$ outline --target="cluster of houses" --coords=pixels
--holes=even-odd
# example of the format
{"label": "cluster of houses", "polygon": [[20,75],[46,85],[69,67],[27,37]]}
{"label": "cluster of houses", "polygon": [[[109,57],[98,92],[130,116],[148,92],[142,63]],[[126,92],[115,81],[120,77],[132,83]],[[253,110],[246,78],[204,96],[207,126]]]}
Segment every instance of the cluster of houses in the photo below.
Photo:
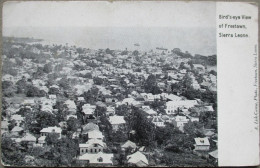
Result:
{"label": "cluster of houses", "polygon": [[[113,55],[109,54],[104,50],[97,50],[85,49],[83,53],[78,53],[76,47],[70,47],[66,46],[62,47],[54,54],[51,49],[53,45],[40,50],[35,47],[31,47],[31,52],[50,56],[46,63],[52,63],[52,71],[43,75],[38,79],[34,79],[32,73],[37,71],[39,67],[44,65],[27,58],[23,59],[23,66],[12,67],[17,71],[18,75],[3,74],[2,81],[9,81],[14,84],[23,79],[40,90],[44,91],[45,96],[29,98],[25,97],[19,98],[20,95],[6,98],[9,106],[5,109],[6,117],[2,117],[1,126],[1,132],[2,136],[9,136],[17,143],[27,142],[32,147],[38,146],[43,147],[47,146],[46,137],[50,134],[55,133],[60,138],[64,137],[61,132],[66,129],[66,122],[71,118],[83,120],[85,124],[80,126],[72,135],[72,140],[83,136],[87,137],[85,142],[79,144],[79,155],[75,157],[79,163],[83,164],[100,165],[113,165],[114,154],[105,152],[107,147],[104,133],[100,131],[98,124],[98,114],[95,113],[98,106],[106,108],[106,115],[114,132],[125,127],[126,123],[124,116],[117,115],[115,111],[119,107],[123,105],[129,107],[134,106],[139,108],[146,114],[148,119],[157,127],[165,127],[167,122],[172,124],[181,131],[184,132],[184,125],[190,122],[201,122],[199,118],[199,114],[205,112],[215,112],[211,104],[202,102],[201,99],[189,100],[178,93],[171,93],[171,85],[180,82],[186,74],[192,79],[192,87],[196,90],[203,92],[207,89],[211,91],[216,91],[216,76],[209,73],[205,65],[197,64],[193,64],[195,69],[203,78],[203,82],[199,84],[196,75],[186,70],[191,68],[188,62],[190,58],[185,58],[169,53],[164,54],[152,51],[148,52],[140,52],[141,60],[137,61],[135,56],[127,50],[127,54],[121,55],[122,51],[115,50]],[[28,120],[25,115],[17,114],[21,109],[26,109],[32,113],[39,107],[40,111],[48,113],[56,117],[57,112],[61,109],[55,109],[57,102],[62,102],[63,111],[66,111],[66,118],[56,126],[50,126],[41,129],[38,135],[31,133],[25,125]],[[129,147],[132,149],[131,154],[127,156],[127,161],[130,165],[141,166],[149,166],[149,162],[143,146],[139,147],[133,142],[129,140],[121,145],[122,151]],[[204,129],[203,132],[206,137],[194,139],[195,151],[210,151],[210,146],[209,139],[217,135],[216,130],[212,129]],[[145,93],[143,86],[145,81],[151,73],[157,76],[157,84],[162,93],[158,94]],[[88,93],[92,88],[98,88],[98,94],[103,96],[96,99],[95,103],[90,103],[85,100],[84,93]],[[152,108],[149,103],[158,102],[164,102],[163,110]],[[70,89],[65,89],[60,83],[65,77]],[[176,70],[163,70],[163,65],[170,64]],[[51,85],[47,83],[53,73],[57,76],[53,80]],[[212,151],[209,155],[217,160],[217,151]],[[184,63],[185,70],[178,68],[181,63]],[[12,121],[16,122],[10,131],[9,127]],[[7,56],[3,56],[3,60],[8,60]],[[128,90],[128,95],[121,94]],[[78,118],[78,113],[81,113],[82,118]],[[22,49],[19,45],[15,45],[16,48]],[[16,59],[10,59],[14,64]],[[99,84],[96,80],[102,81]]]}

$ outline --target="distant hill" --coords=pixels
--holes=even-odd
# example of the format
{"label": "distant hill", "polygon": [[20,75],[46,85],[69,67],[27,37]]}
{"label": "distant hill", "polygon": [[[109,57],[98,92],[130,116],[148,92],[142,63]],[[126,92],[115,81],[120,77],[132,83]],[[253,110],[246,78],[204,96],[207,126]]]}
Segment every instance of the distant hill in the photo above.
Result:
{"label": "distant hill", "polygon": [[206,56],[201,55],[197,54],[196,53],[193,59],[193,62],[196,63],[201,63],[199,64],[203,63],[207,65],[213,66],[217,65],[217,60],[216,55]]}
{"label": "distant hill", "polygon": [[5,42],[9,42],[24,43],[39,42],[44,41],[41,39],[37,39],[25,37],[3,37],[3,41]]}

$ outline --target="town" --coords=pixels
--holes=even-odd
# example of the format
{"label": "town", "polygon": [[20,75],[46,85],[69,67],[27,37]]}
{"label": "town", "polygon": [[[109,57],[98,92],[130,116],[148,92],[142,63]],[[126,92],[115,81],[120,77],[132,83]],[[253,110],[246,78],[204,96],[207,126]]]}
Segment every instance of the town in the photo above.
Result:
{"label": "town", "polygon": [[135,166],[139,167],[152,166],[216,166],[218,161],[217,102],[217,86],[216,55],[204,56],[197,54],[193,56],[187,51],[176,48],[169,49],[159,48],[145,52],[138,49],[138,44],[135,50],[131,51],[126,48],[122,50],[81,48],[76,46],[64,45],[44,45],[34,39],[3,37],[2,68],[2,96],[1,143],[2,161],[4,165],[21,166],[78,166],[115,166],[122,167]]}

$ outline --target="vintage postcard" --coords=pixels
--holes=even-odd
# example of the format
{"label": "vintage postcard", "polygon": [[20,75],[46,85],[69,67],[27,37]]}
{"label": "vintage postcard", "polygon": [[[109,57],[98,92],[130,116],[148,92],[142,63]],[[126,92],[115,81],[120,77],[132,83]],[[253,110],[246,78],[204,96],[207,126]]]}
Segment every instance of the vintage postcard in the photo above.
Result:
{"label": "vintage postcard", "polygon": [[1,164],[5,166],[32,167],[93,167],[100,166],[127,167],[131,166],[144,167],[180,167],[251,166],[259,164],[258,51],[258,2],[176,1],[7,1],[2,4],[2,63]]}

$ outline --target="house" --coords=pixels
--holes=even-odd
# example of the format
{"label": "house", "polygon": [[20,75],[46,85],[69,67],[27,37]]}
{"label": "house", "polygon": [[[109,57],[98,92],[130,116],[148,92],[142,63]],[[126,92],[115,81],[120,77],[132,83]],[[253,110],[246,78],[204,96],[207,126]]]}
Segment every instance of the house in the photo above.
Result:
{"label": "house", "polygon": [[152,123],[159,127],[165,127],[164,120],[160,117],[162,116],[154,116],[152,120]]}
{"label": "house", "polygon": [[203,65],[199,64],[193,64],[194,68],[195,69],[199,72],[197,73],[205,73],[205,67]]}
{"label": "house", "polygon": [[66,129],[67,127],[67,122],[66,121],[63,121],[59,122],[59,126],[63,129]]}
{"label": "house", "polygon": [[173,125],[178,128],[179,128],[179,130],[183,132],[184,130],[184,125],[188,123],[189,122],[189,118],[186,116],[182,116],[178,115],[174,117],[172,121]]}
{"label": "house", "polygon": [[138,102],[133,98],[125,98],[122,102],[122,104],[126,104],[128,106],[134,105],[132,106],[139,104],[139,102]]}
{"label": "house", "polygon": [[148,162],[147,158],[144,154],[139,151],[138,151],[133,154],[127,156],[127,162],[131,165],[133,165],[139,167],[144,167],[149,165]]}
{"label": "house", "polygon": [[137,145],[133,142],[129,140],[127,141],[121,146],[122,150],[124,150],[124,151],[128,148],[132,148],[132,152],[133,151],[137,148]]}
{"label": "house", "polygon": [[147,147],[143,146],[139,148],[138,151],[143,152],[147,151],[146,150],[146,148]]}
{"label": "house", "polygon": [[166,102],[166,108],[165,110],[167,114],[173,114],[179,109],[185,108],[189,109],[189,108],[193,107],[198,104],[197,100],[181,100],[177,101],[172,101]]}
{"label": "house", "polygon": [[86,153],[94,153],[103,152],[103,149],[106,148],[106,145],[102,140],[98,139],[89,139],[86,143],[82,144],[79,144],[80,151],[80,155],[82,155]]}
{"label": "house", "polygon": [[24,117],[20,116],[22,115],[15,115],[17,114],[11,116],[11,120],[15,120],[16,123],[19,127],[24,120]]}
{"label": "house", "polygon": [[69,118],[73,118],[77,119],[77,115],[67,115],[66,118],[66,120],[69,120]]}
{"label": "house", "polygon": [[174,101],[178,101],[182,100],[182,97],[176,96],[178,95],[171,94],[167,94],[164,96],[167,100]]}
{"label": "house", "polygon": [[55,105],[56,103],[56,95],[51,94],[50,93],[49,98],[52,102],[52,105]]}
{"label": "house", "polygon": [[106,114],[109,116],[112,115],[115,115],[115,107],[110,106],[108,107],[107,108]]}
{"label": "house", "polygon": [[103,136],[102,132],[101,132],[98,130],[91,130],[93,131],[89,131],[88,134],[88,139],[96,139],[103,140],[104,136]]}
{"label": "house", "polygon": [[46,146],[46,140],[45,142],[46,136],[42,136],[38,138],[38,145],[42,147]]}
{"label": "house", "polygon": [[199,122],[199,117],[198,116],[194,116],[186,115],[190,120],[192,122],[196,122],[194,121]]}
{"label": "house", "polygon": [[11,130],[11,134],[15,136],[17,136],[22,133],[24,129],[22,127],[16,126]]}
{"label": "house", "polygon": [[110,116],[109,118],[109,122],[110,122],[114,131],[116,131],[120,128],[124,127],[124,126],[126,123],[124,119],[124,116]]}
{"label": "house", "polygon": [[146,111],[150,109],[150,106],[142,106],[142,110]]}
{"label": "house", "polygon": [[67,109],[70,114],[76,114],[77,107],[76,106],[75,102],[72,100],[68,100],[64,102],[65,105]]}
{"label": "house", "polygon": [[77,101],[78,99],[78,102],[84,102],[85,101],[84,97],[78,97]]}
{"label": "house", "polygon": [[209,141],[207,137],[203,138],[194,138],[195,142],[194,147],[196,148],[193,150],[198,151],[208,151],[210,147],[210,145]]}
{"label": "house", "polygon": [[191,85],[192,88],[196,90],[202,89],[201,88],[197,81],[195,83],[194,81]]}
{"label": "house", "polygon": [[144,110],[144,112],[150,116],[154,116],[157,115],[157,112],[152,109],[147,109],[149,110]]}
{"label": "house", "polygon": [[78,128],[77,131],[72,134],[72,139],[78,139],[80,137],[81,133],[81,128]]}
{"label": "house", "polygon": [[53,110],[53,106],[50,104],[42,104],[41,107],[41,111],[51,113],[52,115]]}
{"label": "house", "polygon": [[147,101],[151,102],[155,100],[155,96],[153,94],[149,93],[148,94],[146,93],[142,93],[140,95],[145,99],[143,100]]}
{"label": "house", "polygon": [[82,112],[84,113],[84,117],[85,119],[91,117],[89,116],[94,116],[94,112],[96,108],[96,105],[84,104],[82,107]]}
{"label": "house", "polygon": [[215,135],[214,130],[215,129],[204,129],[202,133],[207,137],[209,138]]}
{"label": "house", "polygon": [[8,125],[9,125],[7,121],[6,120],[2,120],[4,121],[1,121],[1,134],[5,134],[3,133],[8,132]]}
{"label": "house", "polygon": [[118,99],[113,97],[108,96],[110,97],[105,97],[105,102],[108,103],[114,103],[118,101]]}
{"label": "house", "polygon": [[14,83],[15,83],[14,76],[13,76],[9,74],[5,74],[4,76],[3,74],[2,81],[10,81]]}
{"label": "house", "polygon": [[99,130],[99,126],[98,125],[91,122],[92,123],[85,124],[87,125],[82,126],[82,132],[83,136],[84,134],[88,134],[88,132],[96,130]]}
{"label": "house", "polygon": [[26,142],[28,146],[33,147],[36,143],[36,137],[29,133],[26,133],[24,137],[21,138],[21,142]]}
{"label": "house", "polygon": [[43,136],[47,136],[52,133],[55,133],[59,135],[59,138],[61,138],[61,134],[62,130],[60,127],[53,126],[55,127],[51,127],[43,128],[40,132],[42,137]]}
{"label": "house", "polygon": [[213,160],[214,162],[218,162],[218,150],[216,150],[209,153],[209,160]]}
{"label": "house", "polygon": [[97,153],[86,153],[81,156],[78,157],[77,162],[86,165],[84,164],[89,164],[91,166],[101,166],[99,167],[108,166],[112,166],[113,164],[113,159],[114,155],[113,154],[109,154],[101,152]]}
{"label": "house", "polygon": [[197,106],[193,107],[190,109],[192,112],[195,112],[199,114],[205,112],[214,112],[214,110],[212,106],[198,106],[196,107]]}
{"label": "house", "polygon": [[20,107],[18,106],[19,107],[15,106],[17,107],[12,108],[14,107],[8,107],[5,111],[7,115],[7,118],[10,119],[11,119],[12,115],[13,115],[17,112],[19,111]]}

